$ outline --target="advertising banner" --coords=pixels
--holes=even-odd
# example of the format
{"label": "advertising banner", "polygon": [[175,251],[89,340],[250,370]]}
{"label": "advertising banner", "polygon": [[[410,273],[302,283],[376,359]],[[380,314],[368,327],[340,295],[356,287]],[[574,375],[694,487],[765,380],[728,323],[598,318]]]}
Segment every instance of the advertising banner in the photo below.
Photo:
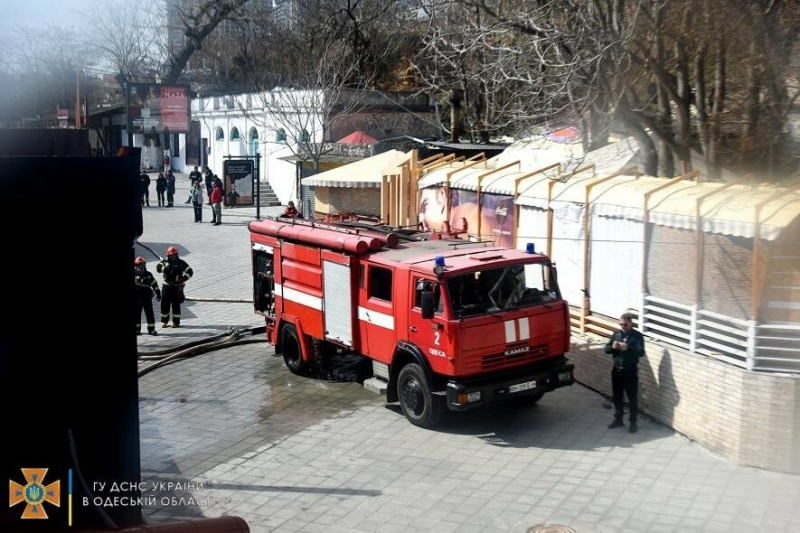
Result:
{"label": "advertising banner", "polygon": [[447,190],[443,187],[431,187],[420,190],[419,213],[420,221],[427,230],[441,230],[444,222],[448,221],[452,229],[458,230],[463,228],[466,220],[467,233],[482,240],[489,240],[500,246],[514,247],[513,234],[515,223],[515,208],[513,196],[493,194],[482,194],[479,207],[477,191],[450,189],[449,196],[449,215],[448,213]]}
{"label": "advertising banner", "polygon": [[237,160],[225,160],[223,164],[225,195],[224,205],[231,207],[239,205],[242,206],[251,206],[255,205],[254,186],[255,182],[254,167],[254,161],[247,159],[239,159]]}
{"label": "advertising banner", "polygon": [[127,115],[127,128],[130,133],[188,133],[190,125],[190,91],[188,85],[134,84],[130,84],[128,92]]}

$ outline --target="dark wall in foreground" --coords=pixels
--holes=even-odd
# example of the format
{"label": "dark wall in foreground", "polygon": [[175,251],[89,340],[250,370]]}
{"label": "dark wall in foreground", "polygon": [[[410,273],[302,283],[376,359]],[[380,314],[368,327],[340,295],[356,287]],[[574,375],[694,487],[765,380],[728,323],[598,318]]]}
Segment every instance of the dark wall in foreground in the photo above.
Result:
{"label": "dark wall in foreground", "polygon": [[7,156],[60,156],[86,157],[90,156],[89,130],[61,129],[0,129],[0,155]]}
{"label": "dark wall in foreground", "polygon": [[[139,154],[118,158],[60,157],[0,157],[0,212],[3,222],[0,274],[5,321],[0,331],[0,430],[4,441],[0,475],[0,530],[66,530],[68,507],[68,474],[73,471],[73,527],[104,527],[101,515],[92,506],[84,506],[79,474],[90,484],[100,481],[135,481],[140,480],[138,398],[136,341],[132,326],[134,299],[132,279],[133,241],[143,230],[137,191]],[[60,479],[60,507],[44,504],[47,520],[21,520],[26,503],[9,507],[9,480],[25,484],[21,468],[47,468],[44,486]],[[104,509],[118,527],[141,523],[141,508],[128,506]],[[0,144],[0,156],[9,154],[8,146]],[[74,440],[74,455],[70,445],[70,433]]]}

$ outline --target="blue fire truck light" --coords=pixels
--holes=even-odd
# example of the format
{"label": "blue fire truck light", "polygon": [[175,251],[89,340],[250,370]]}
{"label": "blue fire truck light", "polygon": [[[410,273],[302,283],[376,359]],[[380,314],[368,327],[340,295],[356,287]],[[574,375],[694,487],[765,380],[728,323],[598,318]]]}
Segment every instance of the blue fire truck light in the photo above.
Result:
{"label": "blue fire truck light", "polygon": [[445,267],[445,258],[442,256],[436,256],[435,259],[435,266],[438,267]]}
{"label": "blue fire truck light", "polygon": [[526,244],[526,252],[529,254],[535,254],[536,252],[534,243],[530,242]]}

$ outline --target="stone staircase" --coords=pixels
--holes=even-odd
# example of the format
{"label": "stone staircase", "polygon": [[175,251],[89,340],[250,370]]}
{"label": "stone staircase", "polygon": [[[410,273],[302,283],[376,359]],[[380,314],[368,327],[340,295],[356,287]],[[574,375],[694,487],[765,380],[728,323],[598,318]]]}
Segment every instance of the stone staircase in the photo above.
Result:
{"label": "stone staircase", "polygon": [[263,207],[280,206],[282,204],[275,193],[271,186],[266,181],[261,181],[260,186],[260,206]]}

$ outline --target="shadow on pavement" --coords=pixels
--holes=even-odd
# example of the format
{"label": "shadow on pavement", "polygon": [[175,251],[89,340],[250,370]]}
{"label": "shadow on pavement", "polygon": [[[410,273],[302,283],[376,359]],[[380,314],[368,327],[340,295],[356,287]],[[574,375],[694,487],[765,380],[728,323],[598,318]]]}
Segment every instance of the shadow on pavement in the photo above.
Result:
{"label": "shadow on pavement", "polygon": [[[468,412],[446,412],[440,425],[432,431],[457,435],[472,436],[493,446],[511,448],[536,448],[570,450],[589,450],[612,447],[632,447],[640,443],[663,438],[672,434],[671,430],[653,421],[649,417],[640,415],[639,430],[636,434],[629,434],[627,427],[611,430],[606,427],[611,420],[610,412],[598,406],[597,400],[603,400],[595,393],[577,384],[574,390],[565,389],[556,393],[572,393],[576,398],[555,398],[546,396],[535,405],[527,405],[520,403],[499,404]],[[398,404],[387,404],[386,408],[400,416],[404,416]]]}

